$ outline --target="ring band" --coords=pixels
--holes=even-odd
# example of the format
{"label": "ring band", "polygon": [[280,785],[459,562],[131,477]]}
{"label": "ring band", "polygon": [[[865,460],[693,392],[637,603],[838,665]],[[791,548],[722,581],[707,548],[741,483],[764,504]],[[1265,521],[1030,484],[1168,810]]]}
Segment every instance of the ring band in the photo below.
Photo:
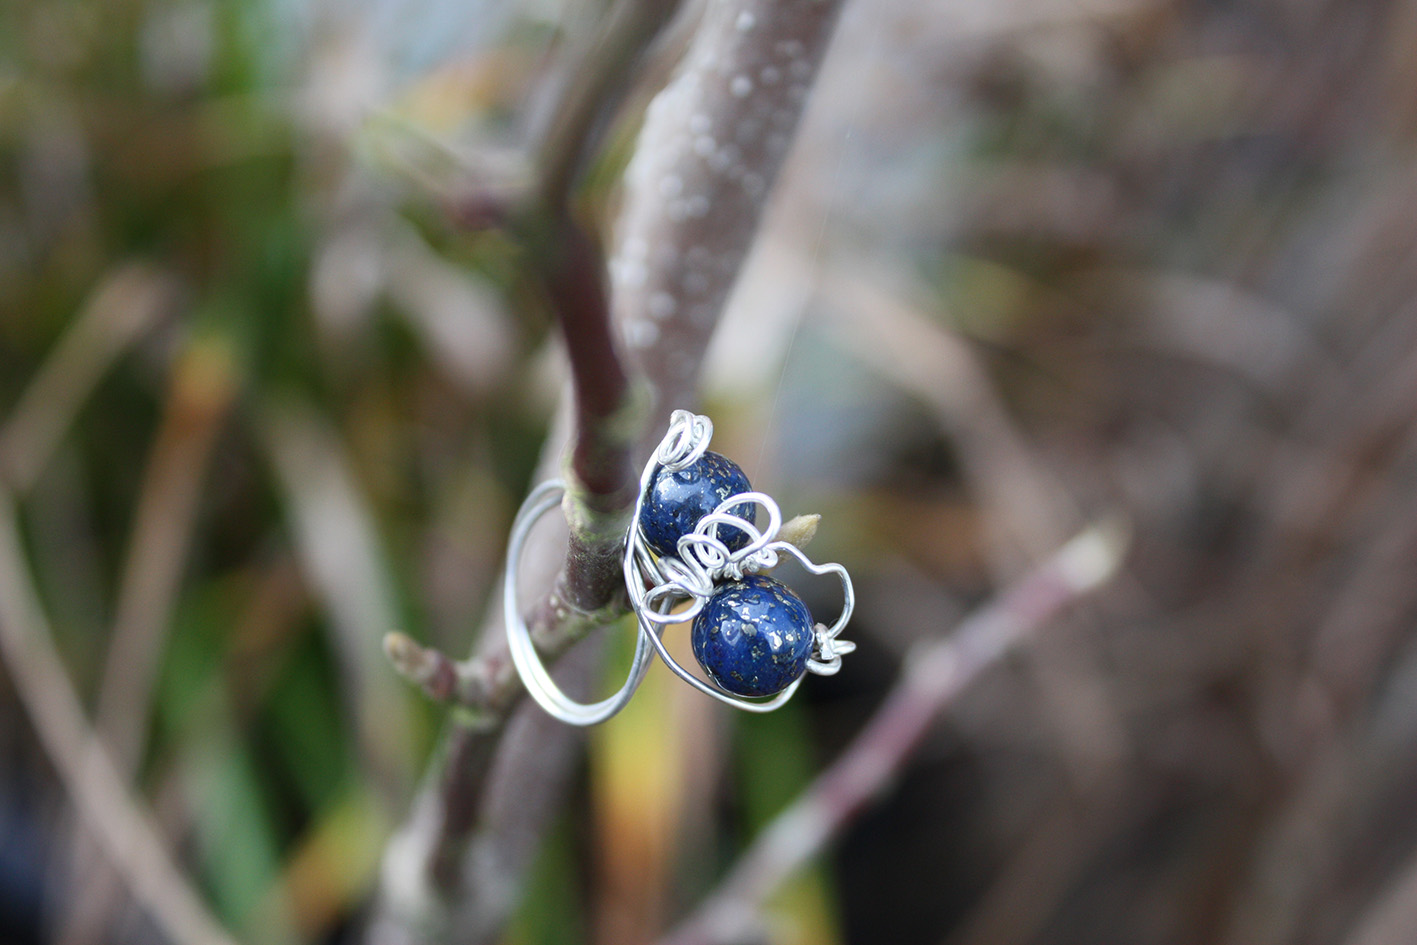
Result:
{"label": "ring band", "polygon": [[581,703],[567,696],[551,677],[537,652],[528,627],[518,604],[517,574],[526,542],[532,528],[541,517],[559,504],[566,488],[560,480],[550,480],[539,485],[525,500],[513,524],[509,541],[503,587],[504,622],[513,663],[529,694],[548,714],[565,723],[580,726],[596,725],[612,717],[626,705],[635,692],[649,665],[653,648],[644,633],[637,633],[635,650],[627,680],[618,691],[606,699],[591,703]]}

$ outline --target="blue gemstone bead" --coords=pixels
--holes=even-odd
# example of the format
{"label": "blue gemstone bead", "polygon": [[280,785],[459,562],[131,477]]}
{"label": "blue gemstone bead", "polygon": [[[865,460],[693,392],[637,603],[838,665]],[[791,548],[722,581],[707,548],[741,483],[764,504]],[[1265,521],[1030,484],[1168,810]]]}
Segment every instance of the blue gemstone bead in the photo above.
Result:
{"label": "blue gemstone bead", "polygon": [[771,578],[755,574],[720,585],[696,617],[692,626],[692,645],[695,656],[710,678],[724,690],[743,696],[765,696],[780,692],[803,674],[812,648],[814,622],[805,603],[787,586]]}
{"label": "blue gemstone bead", "polygon": [[[679,538],[692,532],[700,519],[733,495],[751,491],[749,480],[737,464],[719,454],[708,451],[696,462],[681,470],[671,472],[661,466],[656,471],[646,493],[640,515],[640,526],[649,545],[658,555],[677,555]],[[720,526],[717,535],[732,552],[749,544],[749,534],[735,528]],[[753,523],[755,507],[751,502],[732,508],[731,512]]]}

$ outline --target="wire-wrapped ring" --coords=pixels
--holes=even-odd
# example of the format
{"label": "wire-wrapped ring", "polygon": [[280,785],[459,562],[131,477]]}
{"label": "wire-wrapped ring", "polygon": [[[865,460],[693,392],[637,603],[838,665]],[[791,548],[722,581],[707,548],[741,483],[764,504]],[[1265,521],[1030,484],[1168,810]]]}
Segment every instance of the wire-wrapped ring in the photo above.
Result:
{"label": "wire-wrapped ring", "polygon": [[518,604],[517,574],[525,544],[532,528],[540,518],[560,503],[566,487],[560,480],[550,480],[540,485],[528,495],[514,521],[509,541],[503,587],[504,622],[513,663],[529,694],[548,714],[565,723],[580,726],[594,725],[611,718],[625,706],[633,695],[650,663],[652,646],[644,634],[637,634],[635,650],[627,679],[620,689],[608,698],[592,703],[581,703],[568,697],[551,677],[537,652],[528,627]]}

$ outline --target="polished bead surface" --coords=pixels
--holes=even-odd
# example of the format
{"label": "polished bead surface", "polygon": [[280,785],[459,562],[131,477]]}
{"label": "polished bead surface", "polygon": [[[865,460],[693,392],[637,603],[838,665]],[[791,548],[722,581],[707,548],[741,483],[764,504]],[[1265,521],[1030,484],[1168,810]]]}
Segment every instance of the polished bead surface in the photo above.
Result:
{"label": "polished bead surface", "polygon": [[[708,451],[697,461],[681,470],[671,471],[659,466],[647,490],[640,514],[640,526],[649,545],[658,555],[676,555],[679,538],[692,532],[702,517],[712,512],[720,503],[734,495],[751,491],[749,480],[737,464],[719,454]],[[736,528],[720,525],[717,536],[732,552],[748,544],[750,535]],[[735,507],[730,511],[750,522],[754,521],[754,507],[750,502]]]}
{"label": "polished bead surface", "polygon": [[696,617],[692,627],[692,649],[701,666],[717,685],[732,693],[745,696],[768,696],[783,690],[804,673],[811,652],[814,622],[806,605],[789,587],[771,578],[755,574],[719,586]]}

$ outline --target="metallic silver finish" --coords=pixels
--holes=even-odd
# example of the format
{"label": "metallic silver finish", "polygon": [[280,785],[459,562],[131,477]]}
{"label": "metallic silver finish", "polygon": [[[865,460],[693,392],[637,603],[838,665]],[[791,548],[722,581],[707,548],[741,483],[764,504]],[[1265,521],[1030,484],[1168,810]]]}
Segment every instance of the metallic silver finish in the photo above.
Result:
{"label": "metallic silver finish", "polygon": [[534,524],[545,514],[558,505],[565,490],[564,483],[552,479],[535,488],[524,502],[513,524],[509,542],[503,587],[504,618],[509,646],[514,665],[529,694],[548,714],[565,723],[580,726],[594,725],[609,719],[627,704],[643,677],[651,658],[651,645],[642,633],[638,636],[630,670],[624,685],[612,696],[594,703],[580,703],[567,696],[553,680],[539,657],[518,603],[517,573],[526,541]]}
{"label": "metallic silver finish", "polygon": [[[841,614],[830,626],[815,624],[813,650],[806,667],[810,672],[829,676],[840,670],[841,656],[855,650],[855,644],[838,638],[854,608],[854,591],[848,572],[839,563],[815,564],[798,547],[778,539],[783,517],[774,499],[760,492],[748,492],[729,497],[699,521],[694,531],[678,540],[678,556],[655,557],[639,528],[639,519],[645,496],[659,464],[676,471],[694,463],[708,448],[713,426],[706,417],[681,410],[673,412],[669,429],[642,474],[640,496],[626,541],[624,564],[627,590],[639,621],[642,641],[648,641],[674,673],[700,691],[727,704],[751,712],[769,712],[786,703],[801,682],[800,678],[772,697],[760,701],[730,693],[690,673],[670,655],[661,638],[664,626],[691,621],[701,610],[719,582],[774,568],[784,552],[796,558],[809,573],[837,576],[842,584],[844,600]],[[768,517],[767,527],[760,531],[754,523],[732,514],[730,510],[748,502],[762,509]],[[741,531],[749,537],[748,545],[731,552],[718,536],[723,527]]]}
{"label": "metallic silver finish", "polygon": [[[650,483],[660,465],[677,472],[699,460],[708,448],[714,427],[707,417],[679,409],[672,414],[669,429],[642,471],[640,493],[626,538],[623,563],[626,586],[640,630],[627,680],[615,694],[595,703],[580,703],[567,696],[553,681],[540,658],[518,604],[517,572],[528,536],[536,521],[560,503],[565,484],[555,479],[539,485],[525,500],[514,522],[510,536],[503,588],[503,607],[509,647],[514,664],[530,696],[549,714],[568,725],[589,726],[608,720],[627,704],[647,670],[652,649],[677,676],[703,693],[747,712],[767,712],[782,706],[802,683],[800,677],[779,693],[762,700],[731,694],[692,674],[671,656],[661,638],[666,626],[693,621],[720,582],[771,569],[784,553],[796,558],[809,573],[836,576],[842,583],[844,607],[832,625],[816,623],[807,671],[827,676],[839,672],[842,656],[855,650],[855,644],[838,638],[854,608],[854,589],[847,570],[839,563],[814,564],[800,548],[778,538],[783,522],[780,509],[771,497],[755,491],[731,496],[698,522],[693,532],[679,539],[677,556],[655,556],[643,535],[638,522]],[[765,529],[730,512],[735,507],[750,503],[765,511],[768,521]],[[724,528],[741,531],[749,537],[747,546],[732,552],[718,536]]]}

